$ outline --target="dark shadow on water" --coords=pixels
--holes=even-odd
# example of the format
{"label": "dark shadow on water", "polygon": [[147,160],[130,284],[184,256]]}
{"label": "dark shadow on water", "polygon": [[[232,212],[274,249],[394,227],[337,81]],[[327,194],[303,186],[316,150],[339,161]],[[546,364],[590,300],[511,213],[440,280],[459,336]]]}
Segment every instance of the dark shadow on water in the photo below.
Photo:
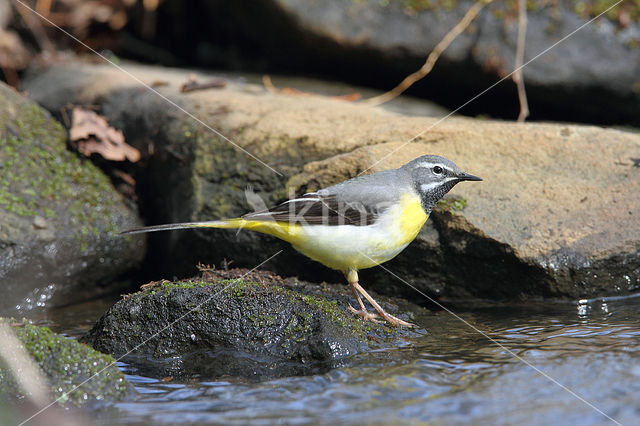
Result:
{"label": "dark shadow on water", "polygon": [[123,371],[127,374],[134,374],[139,376],[169,380],[173,382],[214,381],[230,381],[236,383],[256,383],[284,377],[324,374],[333,369],[347,367],[352,363],[348,360],[339,360],[327,362],[318,362],[305,364],[297,362],[289,362],[274,358],[262,357],[229,349],[221,349],[214,351],[199,351],[184,355],[162,359],[155,359],[147,357],[131,355],[127,356],[121,360],[128,365]]}

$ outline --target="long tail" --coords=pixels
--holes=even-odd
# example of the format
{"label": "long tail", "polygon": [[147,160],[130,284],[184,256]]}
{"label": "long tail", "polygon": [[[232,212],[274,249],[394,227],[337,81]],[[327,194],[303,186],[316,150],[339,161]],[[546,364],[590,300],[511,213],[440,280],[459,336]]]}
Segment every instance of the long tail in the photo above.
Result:
{"label": "long tail", "polygon": [[161,231],[184,229],[205,228],[217,228],[236,229],[240,228],[272,235],[283,240],[294,243],[299,235],[301,228],[297,225],[292,225],[286,222],[279,222],[272,220],[266,221],[247,220],[240,218],[222,220],[198,222],[190,222],[171,224],[158,225],[128,230],[119,233],[119,235],[127,235]]}
{"label": "long tail", "polygon": [[245,226],[247,221],[238,218],[236,219],[221,220],[215,221],[193,222],[188,222],[172,224],[167,224],[150,226],[123,231],[118,234],[120,235],[127,235],[170,230],[201,228],[229,228],[233,229]]}

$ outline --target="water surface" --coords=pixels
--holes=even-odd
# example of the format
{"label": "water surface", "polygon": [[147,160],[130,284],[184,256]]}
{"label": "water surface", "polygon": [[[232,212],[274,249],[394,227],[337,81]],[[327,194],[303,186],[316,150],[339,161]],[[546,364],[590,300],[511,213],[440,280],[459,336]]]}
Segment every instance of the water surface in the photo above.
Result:
{"label": "water surface", "polygon": [[[398,423],[463,424],[614,424],[598,410],[624,424],[640,424],[640,297],[624,299],[518,305],[490,305],[480,308],[456,306],[452,308],[461,318],[496,341],[490,340],[448,312],[420,311],[415,321],[426,330],[400,347],[363,354],[344,360],[341,367],[322,374],[257,381],[231,377],[178,379],[163,377],[149,377],[132,365],[119,364],[140,395],[134,400],[101,408],[96,414],[96,423],[159,424],[193,423],[270,424],[277,422],[289,424],[369,424]],[[51,311],[38,321],[73,337],[81,336],[113,301],[101,300]]]}

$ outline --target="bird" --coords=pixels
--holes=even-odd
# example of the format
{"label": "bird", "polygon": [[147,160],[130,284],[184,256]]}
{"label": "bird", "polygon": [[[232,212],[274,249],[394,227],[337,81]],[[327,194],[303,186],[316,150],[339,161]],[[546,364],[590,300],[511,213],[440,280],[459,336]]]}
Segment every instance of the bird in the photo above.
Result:
{"label": "bird", "polygon": [[[248,213],[240,217],[229,219],[156,225],[124,231],[124,235],[168,230],[202,228],[246,229],[274,236],[291,244],[297,251],[329,268],[342,272],[355,296],[359,310],[349,304],[347,309],[367,321],[380,322],[379,317],[396,326],[414,326],[386,312],[365,290],[359,283],[358,271],[376,266],[392,259],[406,248],[416,237],[438,201],[458,183],[464,181],[482,181],[482,178],[464,172],[450,160],[436,155],[423,155],[398,168],[358,176],[334,185],[286,201],[272,208]],[[361,294],[378,313],[369,312],[362,300]]]}

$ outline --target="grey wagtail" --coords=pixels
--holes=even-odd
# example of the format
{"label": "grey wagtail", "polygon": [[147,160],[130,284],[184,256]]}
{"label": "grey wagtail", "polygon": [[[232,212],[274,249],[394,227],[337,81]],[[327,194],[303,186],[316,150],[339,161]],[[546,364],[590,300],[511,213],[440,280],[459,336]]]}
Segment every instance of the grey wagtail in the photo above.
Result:
{"label": "grey wagtail", "polygon": [[[481,181],[481,178],[465,173],[448,159],[433,155],[424,155],[397,169],[383,171],[357,177],[285,202],[271,209],[246,214],[239,218],[212,221],[171,224],[152,226],[126,231],[121,234],[131,234],[167,230],[195,228],[242,228],[271,235],[288,242],[299,252],[328,267],[344,273],[359,305],[359,311],[349,305],[349,310],[367,320],[377,322],[378,316],[395,325],[413,326],[389,314],[359,285],[358,270],[373,267],[394,258],[415,238],[437,202],[460,181]],[[366,298],[379,314],[369,313],[359,295]]]}

